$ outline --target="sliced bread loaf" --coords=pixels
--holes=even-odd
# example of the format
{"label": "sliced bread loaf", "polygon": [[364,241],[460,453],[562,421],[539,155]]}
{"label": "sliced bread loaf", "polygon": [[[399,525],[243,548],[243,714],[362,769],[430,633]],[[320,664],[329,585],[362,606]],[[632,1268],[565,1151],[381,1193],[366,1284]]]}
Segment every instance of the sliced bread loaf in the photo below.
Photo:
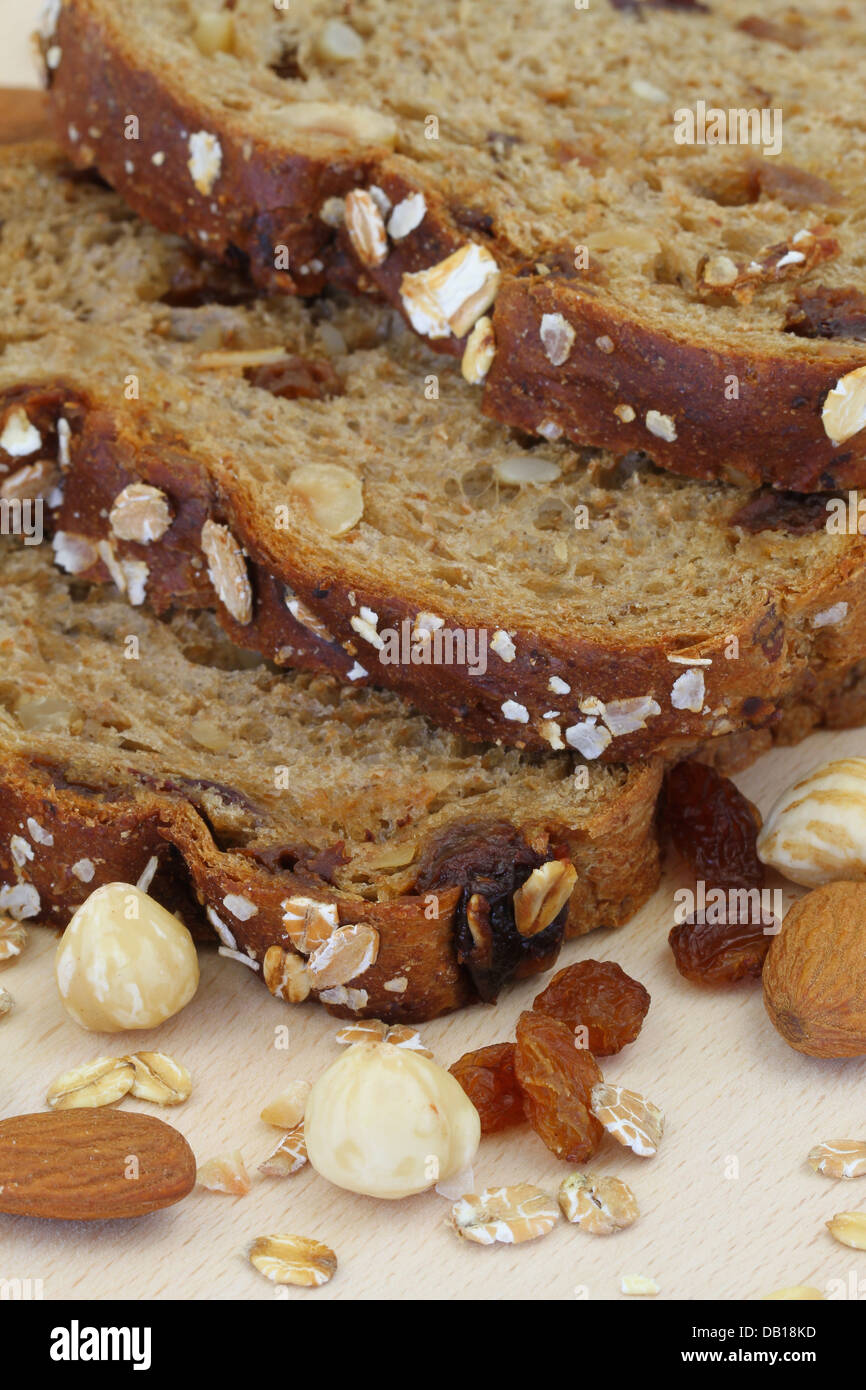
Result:
{"label": "sliced bread loaf", "polygon": [[137,605],[215,607],[231,638],[282,664],[306,664],[397,689],[446,726],[476,739],[579,752],[589,760],[629,761],[662,750],[675,754],[737,729],[764,726],[813,679],[833,678],[866,652],[866,537],[827,530],[825,503],[676,478],[637,453],[624,458],[521,437],[480,415],[455,363],[431,355],[393,313],[368,302],[249,301],[243,280],[207,266],[130,214],[115,195],[84,178],[64,178],[56,156],[37,150],[0,159],[0,338],[0,499],[46,498],[59,564],[84,578],[111,580]]}
{"label": "sliced bread loaf", "polygon": [[136,210],[168,231],[188,233],[209,255],[247,265],[260,284],[305,294],[335,282],[382,293],[437,349],[464,354],[469,379],[485,382],[484,409],[521,428],[616,450],[651,449],[657,462],[678,472],[806,491],[861,485],[866,479],[866,301],[863,294],[862,231],[866,144],[860,118],[866,23],[858,7],[819,0],[796,12],[783,0],[592,0],[521,0],[520,4],[457,0],[380,0],[348,8],[337,0],[309,0],[303,5],[238,0],[221,7],[186,0],[50,0],[41,39],[59,134],[80,166],[95,164]]}
{"label": "sliced bread loaf", "polygon": [[584,769],[577,779],[571,759],[468,746],[457,736],[434,728],[387,692],[341,686],[328,677],[284,672],[230,646],[207,613],[161,621],[96,587],[89,592],[57,573],[46,547],[13,547],[0,551],[0,911],[64,926],[75,907],[101,882],[139,880],[193,929],[219,935],[223,948],[263,975],[272,992],[295,1003],[312,994],[336,1011],[402,1021],[429,1018],[478,998],[493,999],[507,979],[551,967],[564,937],[626,920],[652,891],[659,875],[654,813],[661,766]]}
{"label": "sliced bread loaf", "polygon": [[[535,755],[497,747],[475,747],[429,723],[387,692],[343,686],[328,677],[281,670],[230,645],[208,613],[182,613],[164,622],[95,587],[59,575],[46,548],[0,544],[0,912],[63,928],[77,905],[104,882],[138,882],[200,935],[218,936],[222,951],[258,973],[276,996],[294,1004],[312,996],[338,1014],[417,1022],[498,993],[506,982],[552,967],[563,938],[627,921],[659,881],[656,802],[662,763],[587,768],[576,756]],[[797,740],[817,722],[863,720],[866,701],[865,663],[845,679],[811,688],[808,701],[789,706],[773,735]],[[743,766],[765,746],[766,732],[715,740],[706,757]]]}

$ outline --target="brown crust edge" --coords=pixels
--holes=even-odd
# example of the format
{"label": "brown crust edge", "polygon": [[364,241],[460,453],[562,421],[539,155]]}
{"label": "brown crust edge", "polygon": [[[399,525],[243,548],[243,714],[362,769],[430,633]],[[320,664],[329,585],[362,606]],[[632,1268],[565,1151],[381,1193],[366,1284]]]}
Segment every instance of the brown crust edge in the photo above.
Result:
{"label": "brown crust edge", "polygon": [[[142,791],[133,797],[112,790],[65,785],[62,772],[7,756],[0,764],[0,884],[31,883],[40,896],[39,920],[62,930],[77,906],[102,882],[137,882],[153,855],[160,861],[148,891],[171,910],[178,911],[196,937],[214,937],[206,915],[209,908],[229,927],[240,951],[260,962],[272,944],[293,951],[283,923],[283,899],[295,894],[338,903],[340,925],[365,921],[380,933],[377,961],[349,986],[367,991],[367,1003],[358,1010],[328,1003],[328,1011],[343,1017],[375,1017],[391,1022],[423,1022],[477,1000],[468,970],[458,961],[454,922],[461,895],[460,885],[437,887],[438,917],[427,917],[430,894],[405,895],[388,901],[369,902],[338,891],[309,873],[270,869],[237,851],[219,849],[197,809],[183,795]],[[646,764],[630,776],[621,794],[593,824],[592,833],[564,825],[513,827],[525,844],[556,846],[559,857],[570,857],[578,873],[565,931],[576,936],[602,925],[615,927],[629,918],[653,892],[659,877],[659,855],[655,829],[655,807],[662,774],[659,764]],[[11,835],[27,834],[27,818],[34,818],[54,843],[34,843],[34,859],[16,867],[8,847]],[[243,922],[232,916],[223,902],[227,894],[240,894],[256,905],[256,913]],[[86,884],[72,873],[72,865],[89,859],[95,872]],[[483,848],[485,829],[466,816],[465,829]],[[403,977],[409,983],[401,993],[386,989],[387,983]],[[541,969],[554,965],[559,941]],[[434,843],[424,846],[426,856],[436,855]]]}

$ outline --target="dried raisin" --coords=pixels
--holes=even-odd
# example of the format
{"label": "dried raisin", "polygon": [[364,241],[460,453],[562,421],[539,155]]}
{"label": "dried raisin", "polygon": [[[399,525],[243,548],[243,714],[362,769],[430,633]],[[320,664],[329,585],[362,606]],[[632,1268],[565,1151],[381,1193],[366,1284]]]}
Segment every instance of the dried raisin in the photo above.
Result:
{"label": "dried raisin", "polygon": [[493,1133],[525,1122],[523,1097],[515,1076],[514,1065],[515,1046],[512,1042],[491,1045],[465,1054],[449,1068],[479,1113],[482,1134]]}
{"label": "dried raisin", "polygon": [[600,1069],[591,1053],[576,1046],[574,1035],[567,1025],[542,1013],[531,1011],[522,1013],[517,1025],[514,1064],[516,1077],[524,1096],[524,1107],[530,1124],[548,1148],[560,1158],[580,1164],[595,1154],[603,1134],[603,1128],[590,1109],[592,1088],[603,1079]]}
{"label": "dried raisin", "polygon": [[586,1029],[585,1045],[588,1050],[598,1056],[614,1055],[637,1037],[650,1004],[650,995],[640,983],[630,977],[616,963],[585,960],[569,966],[558,972],[533,1002],[533,1009],[567,1024],[573,1032],[579,1028]]}
{"label": "dried raisin", "polygon": [[753,806],[730,779],[722,776],[711,767],[697,762],[682,762],[667,774],[665,797],[665,815],[670,836],[675,848],[690,866],[698,880],[703,880],[708,886],[726,888],[760,888],[764,881],[764,867],[757,856],[756,842],[759,825]]}
{"label": "dried raisin", "polygon": [[747,920],[752,914],[747,911],[742,914],[743,920],[698,922],[692,917],[674,927],[669,935],[669,942],[677,968],[683,976],[693,982],[711,984],[728,984],[747,978],[760,979],[765,958],[773,938],[773,932],[766,932],[760,920],[754,922]]}

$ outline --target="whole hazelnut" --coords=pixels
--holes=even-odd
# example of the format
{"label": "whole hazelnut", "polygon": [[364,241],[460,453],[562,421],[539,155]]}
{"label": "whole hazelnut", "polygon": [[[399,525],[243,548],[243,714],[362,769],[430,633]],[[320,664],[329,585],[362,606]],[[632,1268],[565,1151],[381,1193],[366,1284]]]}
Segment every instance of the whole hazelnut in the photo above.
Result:
{"label": "whole hazelnut", "polygon": [[96,889],[74,913],[58,945],[55,961],[55,975],[60,996],[69,1015],[84,1028],[96,1032],[115,1032],[155,1027],[181,1010],[195,994],[199,979],[198,957],[191,935],[183,924],[147,894],[129,883],[111,883]]}
{"label": "whole hazelnut", "polygon": [[353,1044],[314,1084],[307,1103],[304,1125],[308,1156],[313,1167],[335,1185],[364,1195],[392,1199],[419,1193],[462,1171],[473,1159],[480,1141],[480,1116],[455,1078],[447,1071],[419,1053],[377,1041]]}

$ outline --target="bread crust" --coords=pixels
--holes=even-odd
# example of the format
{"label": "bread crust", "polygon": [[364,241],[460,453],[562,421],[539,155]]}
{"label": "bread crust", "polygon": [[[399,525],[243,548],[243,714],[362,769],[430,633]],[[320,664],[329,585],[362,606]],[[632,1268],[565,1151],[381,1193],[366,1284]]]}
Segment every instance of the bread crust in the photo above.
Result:
{"label": "bread crust", "polygon": [[[460,882],[448,882],[447,860],[434,890],[407,894],[389,901],[369,902],[341,894],[310,873],[270,869],[246,855],[219,849],[201,815],[180,792],[143,790],[131,800],[108,788],[68,786],[61,771],[5,755],[0,762],[0,884],[30,882],[40,895],[39,921],[63,930],[76,907],[102,882],[136,882],[154,855],[160,864],[149,890],[168,909],[177,912],[198,939],[214,939],[207,908],[230,923],[238,949],[260,965],[270,945],[292,950],[285,928],[283,902],[294,894],[338,903],[340,925],[364,921],[379,932],[379,956],[356,982],[367,992],[367,1003],[358,1009],[327,1003],[328,1011],[340,1017],[375,1017],[391,1022],[422,1022],[479,999],[470,968],[458,956],[457,919],[464,891]],[[524,847],[540,833],[557,844],[561,856],[570,858],[579,875],[565,921],[560,922],[541,960],[527,956],[516,972],[521,976],[554,966],[563,936],[580,935],[599,926],[618,926],[634,914],[655,889],[660,874],[654,810],[662,776],[658,762],[638,768],[592,824],[511,827],[511,832]],[[14,864],[8,846],[30,816],[53,838],[23,868]],[[467,819],[461,830],[460,872],[485,852],[494,828]],[[226,894],[239,894],[255,902],[258,910],[247,922],[229,918],[224,903]],[[86,885],[71,873],[71,866],[86,859],[99,867]],[[418,853],[421,866],[441,858],[441,847],[428,838]],[[407,981],[401,992],[385,987],[396,980]],[[430,915],[433,895],[439,915]]]}
{"label": "bread crust", "polygon": [[[65,0],[52,43],[62,50],[62,62],[48,74],[57,134],[79,167],[95,165],[136,211],[164,230],[186,234],[210,257],[241,260],[257,283],[272,290],[315,295],[328,283],[380,295],[406,315],[399,291],[403,274],[435,265],[470,240],[492,249],[503,276],[492,315],[498,353],[483,389],[483,408],[489,415],[532,432],[553,426],[575,441],[622,451],[635,447],[649,449],[662,467],[696,478],[728,478],[805,492],[862,486],[866,481],[866,430],[835,446],[821,420],[823,400],[852,366],[851,346],[823,342],[813,354],[719,348],[709,337],[677,338],[634,308],[558,274],[536,275],[501,230],[495,235],[479,216],[469,228],[417,163],[385,150],[344,143],[318,155],[249,133],[239,115],[195,100],[178,71],[152,72],[138,61],[120,27],[112,26],[95,0]],[[423,191],[428,208],[419,234],[394,244],[380,268],[360,264],[343,229],[330,229],[318,216],[326,200],[375,183],[396,203],[410,192]],[[205,130],[219,137],[222,161],[218,181],[206,197],[193,188],[187,167],[189,133]],[[554,368],[544,354],[539,333],[542,313],[561,313],[577,336],[565,364]],[[651,434],[645,422],[651,410],[676,421],[676,439]],[[124,117],[128,111],[150,113],[134,143],[124,138]],[[434,350],[460,355],[466,338],[432,339]],[[631,406],[636,418],[625,424],[612,412],[617,405]],[[275,247],[284,247],[291,269],[275,269]],[[733,406],[725,388],[736,377],[740,394]],[[599,338],[613,342],[613,353],[599,351]]]}
{"label": "bread crust", "polygon": [[[493,838],[513,836],[515,845],[545,845],[573,863],[578,875],[565,919],[541,959],[526,958],[511,974],[516,978],[554,967],[562,940],[627,922],[655,891],[660,877],[659,796],[664,766],[660,758],[631,769],[621,789],[579,825],[526,822],[511,826],[480,824],[470,818],[449,828],[446,839],[421,841],[416,891],[374,903],[336,892],[325,880],[298,864],[290,871],[238,852],[218,848],[203,817],[179,789],[139,789],[133,798],[110,786],[68,784],[61,769],[6,753],[0,760],[0,886],[23,881],[38,889],[40,921],[62,931],[76,907],[102,882],[136,882],[154,856],[159,864],[148,890],[169,910],[177,912],[199,941],[215,939],[207,909],[226,920],[225,895],[238,894],[256,902],[258,913],[246,921],[230,921],[238,949],[260,964],[272,944],[291,950],[283,920],[283,901],[293,893],[338,903],[340,923],[366,922],[379,932],[379,957],[357,982],[367,991],[367,1003],[359,1009],[329,1003],[324,1006],[338,1017],[377,1017],[389,1022],[423,1022],[479,1000],[472,974],[459,952],[458,919],[469,865],[483,862]],[[835,672],[812,684],[807,697],[789,705],[775,728],[717,739],[697,755],[727,773],[746,767],[771,745],[796,743],[821,723],[841,727],[866,718],[866,663],[848,673]],[[9,843],[32,816],[51,839],[23,866],[13,863]],[[82,859],[98,867],[86,885],[70,871]],[[427,884],[435,878],[438,916],[430,917]],[[398,978],[408,982],[400,994],[386,987]]]}

